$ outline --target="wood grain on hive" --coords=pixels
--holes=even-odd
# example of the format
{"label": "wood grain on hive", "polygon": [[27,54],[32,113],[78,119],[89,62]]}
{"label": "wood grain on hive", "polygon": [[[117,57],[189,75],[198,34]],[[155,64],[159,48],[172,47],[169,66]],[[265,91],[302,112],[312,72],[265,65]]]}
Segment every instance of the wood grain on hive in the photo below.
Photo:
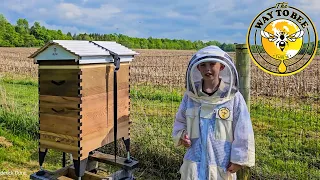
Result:
{"label": "wood grain on hive", "polygon": [[[80,114],[82,123],[80,136],[81,140],[80,144],[83,148],[81,152],[82,156],[87,156],[89,152],[113,141],[114,141],[113,134],[114,134],[113,125],[113,116],[114,112],[113,107],[114,101],[113,96],[114,92],[113,83],[114,64],[107,64],[107,65],[87,67],[82,67],[81,84],[82,90],[80,91],[82,95],[82,102],[81,106],[82,110]],[[117,102],[118,104],[118,137],[128,138],[129,134],[129,63],[121,63],[119,71],[117,72],[118,94]]]}
{"label": "wood grain on hive", "polygon": [[[76,65],[72,65],[58,66],[58,64],[49,66],[46,61],[43,66],[40,61],[39,72],[39,121],[40,125],[39,129],[40,139],[39,141],[40,149],[50,148],[70,153],[76,158],[84,159],[88,157],[89,152],[114,141],[113,136],[114,131],[113,128],[113,92],[113,81],[114,64]],[[130,124],[129,119],[129,63],[121,63],[119,71],[117,72],[118,94],[118,137],[128,138],[130,133],[129,128]]]}

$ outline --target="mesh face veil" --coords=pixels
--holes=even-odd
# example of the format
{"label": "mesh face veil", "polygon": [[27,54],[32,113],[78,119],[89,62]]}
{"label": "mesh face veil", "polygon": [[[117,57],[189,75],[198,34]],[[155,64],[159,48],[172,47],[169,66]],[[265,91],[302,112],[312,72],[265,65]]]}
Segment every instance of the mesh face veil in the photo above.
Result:
{"label": "mesh face veil", "polygon": [[187,93],[192,97],[196,99],[204,99],[208,100],[208,97],[204,98],[199,97],[195,84],[200,83],[202,78],[201,74],[197,67],[200,63],[205,62],[218,62],[224,65],[226,67],[220,71],[219,76],[225,84],[228,89],[228,93],[223,97],[220,98],[219,101],[229,100],[239,88],[238,79],[238,74],[230,56],[225,52],[216,46],[209,46],[200,50],[195,54],[194,54],[189,63],[186,74],[186,85]]}

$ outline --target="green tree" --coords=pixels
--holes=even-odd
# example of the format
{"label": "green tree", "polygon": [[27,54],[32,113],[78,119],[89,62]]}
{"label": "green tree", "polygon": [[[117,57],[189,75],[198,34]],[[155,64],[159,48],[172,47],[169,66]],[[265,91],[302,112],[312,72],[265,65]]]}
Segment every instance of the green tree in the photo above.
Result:
{"label": "green tree", "polygon": [[220,45],[220,48],[225,51],[227,45],[228,44],[224,43]]}
{"label": "green tree", "polygon": [[[54,39],[65,40],[84,40],[107,41],[113,41],[121,44],[129,48],[144,49],[181,49],[192,50],[190,49],[198,50],[206,46],[213,45],[217,46],[226,51],[230,52],[235,51],[235,45],[233,44],[220,43],[220,42],[215,40],[209,41],[205,43],[202,41],[193,41],[180,39],[156,38],[151,37],[147,38],[140,38],[125,36],[127,35],[112,33],[114,34],[104,34],[92,33],[74,34],[72,35],[69,31],[66,35],[60,30],[53,30],[47,29],[43,26],[41,26],[39,22],[35,22],[31,28],[29,28],[29,22],[25,19],[18,19],[15,26],[10,24],[4,16],[0,13],[0,46],[26,46],[24,47],[40,46],[49,41]],[[264,52],[263,46],[252,46],[254,47],[253,52]],[[302,52],[312,53],[310,49],[306,49],[306,47],[303,47]],[[320,47],[320,41],[318,41],[318,47]]]}
{"label": "green tree", "polygon": [[197,40],[199,41],[195,41],[193,44],[193,49],[197,49],[198,50],[204,47],[204,45],[203,41]]}
{"label": "green tree", "polygon": [[15,27],[8,22],[6,18],[2,15],[0,15],[0,46],[14,47],[15,46],[23,46],[24,43],[20,35],[20,34],[15,31]]}
{"label": "green tree", "polygon": [[163,47],[161,39],[153,39],[153,42],[155,49],[162,49],[162,45]]}
{"label": "green tree", "polygon": [[235,45],[233,44],[228,44],[226,45],[224,50],[227,52],[234,52],[235,50]]}
{"label": "green tree", "polygon": [[41,44],[43,44],[47,42],[50,38],[48,38],[47,32],[45,28],[40,26],[40,23],[39,22],[35,22],[33,26],[32,26],[30,30],[30,34],[34,36],[36,39],[40,40]]}
{"label": "green tree", "polygon": [[149,48],[148,45],[148,40],[143,38],[143,39],[140,40],[140,45],[141,49],[148,49]]}
{"label": "green tree", "polygon": [[25,19],[18,19],[17,22],[17,24],[15,28],[16,32],[17,32],[23,35],[29,34],[29,24],[27,20]]}
{"label": "green tree", "polygon": [[148,40],[148,48],[151,49],[156,49],[156,46],[152,37],[149,37]]}

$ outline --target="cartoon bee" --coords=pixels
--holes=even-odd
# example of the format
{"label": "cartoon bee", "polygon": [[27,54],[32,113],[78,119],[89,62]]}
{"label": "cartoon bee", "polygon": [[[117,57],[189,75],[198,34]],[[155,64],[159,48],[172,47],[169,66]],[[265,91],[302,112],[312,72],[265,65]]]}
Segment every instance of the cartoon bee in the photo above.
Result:
{"label": "cartoon bee", "polygon": [[276,33],[275,35],[265,31],[261,30],[261,36],[268,39],[271,42],[275,42],[275,44],[279,50],[283,51],[285,47],[288,43],[288,39],[291,42],[295,42],[296,40],[297,39],[302,37],[304,33],[304,31],[298,31],[290,35],[282,31]]}
{"label": "cartoon bee", "polygon": [[221,119],[228,119],[230,116],[230,112],[228,108],[223,107],[218,110],[218,114]]}

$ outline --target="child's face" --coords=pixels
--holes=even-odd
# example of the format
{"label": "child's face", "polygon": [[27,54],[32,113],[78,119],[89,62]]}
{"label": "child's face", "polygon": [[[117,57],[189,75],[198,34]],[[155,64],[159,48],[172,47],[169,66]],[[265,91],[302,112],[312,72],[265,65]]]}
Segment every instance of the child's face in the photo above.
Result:
{"label": "child's face", "polygon": [[201,74],[204,80],[213,80],[219,78],[219,72],[224,69],[224,65],[218,62],[202,62],[204,63],[200,63],[197,67]]}

